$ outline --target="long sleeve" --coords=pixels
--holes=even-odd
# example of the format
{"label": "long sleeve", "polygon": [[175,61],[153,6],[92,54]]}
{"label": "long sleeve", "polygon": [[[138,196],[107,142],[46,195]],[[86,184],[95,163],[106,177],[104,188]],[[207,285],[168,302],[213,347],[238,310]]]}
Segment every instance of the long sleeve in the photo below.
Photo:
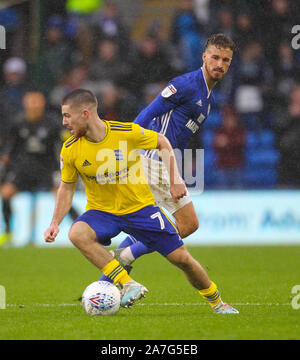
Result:
{"label": "long sleeve", "polygon": [[149,128],[149,126],[151,122],[154,118],[163,114],[167,112],[176,106],[174,103],[165,99],[159,94],[148,106],[141,111],[134,121],[136,123],[145,128]]}

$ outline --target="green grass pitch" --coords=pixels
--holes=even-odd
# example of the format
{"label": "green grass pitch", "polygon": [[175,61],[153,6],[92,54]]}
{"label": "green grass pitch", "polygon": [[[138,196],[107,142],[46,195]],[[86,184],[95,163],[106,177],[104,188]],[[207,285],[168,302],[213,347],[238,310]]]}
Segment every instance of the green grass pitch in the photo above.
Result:
{"label": "green grass pitch", "polygon": [[149,290],[147,297],[130,309],[122,309],[115,316],[87,316],[80,303],[76,300],[88,284],[98,279],[100,273],[74,248],[52,248],[50,244],[47,248],[37,248],[33,247],[0,249],[0,284],[6,288],[6,309],[0,309],[0,339],[16,340],[21,339],[60,339],[75,340],[79,339],[116,340],[159,340],[250,339],[300,339],[300,309],[292,308],[292,288],[296,285],[300,285],[300,246],[189,247],[190,252],[206,269],[211,279],[215,281],[221,292],[223,300],[232,304],[241,312],[237,315],[216,315],[189,284],[182,273],[158,254],[151,254],[137,260],[132,273],[134,279],[144,284]]}

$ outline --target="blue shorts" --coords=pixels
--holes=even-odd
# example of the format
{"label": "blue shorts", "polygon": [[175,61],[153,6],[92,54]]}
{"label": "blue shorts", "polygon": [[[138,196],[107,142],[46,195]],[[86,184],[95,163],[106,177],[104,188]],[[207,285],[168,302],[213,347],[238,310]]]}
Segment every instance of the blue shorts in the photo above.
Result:
{"label": "blue shorts", "polygon": [[183,245],[183,242],[179,235],[175,226],[159,207],[151,205],[145,207],[138,211],[128,214],[119,216],[107,212],[96,210],[89,210],[76,219],[75,222],[82,221],[87,223],[96,233],[98,242],[106,247],[111,244],[111,238],[115,237],[122,231],[134,237],[152,250],[156,251],[165,256]]}

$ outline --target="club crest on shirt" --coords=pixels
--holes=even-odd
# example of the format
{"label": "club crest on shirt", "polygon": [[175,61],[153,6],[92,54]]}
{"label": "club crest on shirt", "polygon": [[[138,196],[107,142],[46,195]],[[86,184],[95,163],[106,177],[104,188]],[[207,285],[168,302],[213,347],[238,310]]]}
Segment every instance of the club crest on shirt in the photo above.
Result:
{"label": "club crest on shirt", "polygon": [[174,86],[174,85],[171,84],[169,85],[163,90],[161,94],[164,98],[168,98],[169,97],[177,92],[177,90]]}

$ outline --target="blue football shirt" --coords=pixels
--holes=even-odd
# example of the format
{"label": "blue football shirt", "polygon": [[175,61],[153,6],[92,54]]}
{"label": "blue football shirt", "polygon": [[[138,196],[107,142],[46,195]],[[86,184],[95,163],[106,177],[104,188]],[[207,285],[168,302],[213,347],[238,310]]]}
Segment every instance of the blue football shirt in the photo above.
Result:
{"label": "blue football shirt", "polygon": [[[174,149],[179,149],[182,151],[187,147],[191,137],[197,132],[209,114],[211,107],[212,100],[212,95],[208,88],[206,81],[203,74],[202,67],[198,70],[178,76],[170,81],[165,89],[144,109],[140,113],[134,121],[145,128],[153,130],[166,136]],[[145,152],[145,156],[158,159],[157,150],[149,150]]]}

